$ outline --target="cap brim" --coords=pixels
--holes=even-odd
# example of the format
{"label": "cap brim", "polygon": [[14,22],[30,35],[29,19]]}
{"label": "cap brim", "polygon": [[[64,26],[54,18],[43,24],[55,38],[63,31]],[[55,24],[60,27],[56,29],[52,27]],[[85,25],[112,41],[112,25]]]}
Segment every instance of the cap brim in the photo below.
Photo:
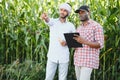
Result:
{"label": "cap brim", "polygon": [[79,11],[85,11],[89,12],[87,10],[83,9],[78,9],[80,10],[76,10],[75,13],[79,13]]}
{"label": "cap brim", "polygon": [[79,13],[80,10],[76,10],[73,12],[78,13]]}

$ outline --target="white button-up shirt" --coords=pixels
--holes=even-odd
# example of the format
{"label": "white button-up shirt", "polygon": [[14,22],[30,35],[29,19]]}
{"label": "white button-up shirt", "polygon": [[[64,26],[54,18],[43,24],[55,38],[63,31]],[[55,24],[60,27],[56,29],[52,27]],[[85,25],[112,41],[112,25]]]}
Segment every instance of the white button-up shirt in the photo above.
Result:
{"label": "white button-up shirt", "polygon": [[47,23],[50,29],[50,40],[48,54],[47,53],[48,60],[50,60],[57,63],[57,62],[62,63],[67,63],[69,60],[69,51],[68,46],[62,46],[59,41],[59,39],[64,40],[65,40],[64,33],[70,33],[75,32],[75,28],[73,24],[69,22],[65,21],[67,22],[61,23],[62,22],[58,19],[49,19],[51,20]]}

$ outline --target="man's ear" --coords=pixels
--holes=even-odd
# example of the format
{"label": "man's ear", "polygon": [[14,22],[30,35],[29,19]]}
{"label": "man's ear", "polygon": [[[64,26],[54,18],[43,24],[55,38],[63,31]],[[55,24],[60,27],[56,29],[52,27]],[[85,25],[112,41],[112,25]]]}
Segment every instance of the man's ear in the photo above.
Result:
{"label": "man's ear", "polygon": [[90,11],[89,10],[88,15],[90,15]]}

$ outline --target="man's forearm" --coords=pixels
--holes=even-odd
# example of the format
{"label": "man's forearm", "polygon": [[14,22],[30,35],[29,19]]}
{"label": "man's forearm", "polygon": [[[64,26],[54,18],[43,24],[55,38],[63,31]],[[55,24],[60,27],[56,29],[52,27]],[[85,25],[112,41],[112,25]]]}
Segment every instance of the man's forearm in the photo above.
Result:
{"label": "man's forearm", "polygon": [[100,44],[98,42],[94,42],[86,41],[86,43],[84,43],[92,48],[100,48]]}
{"label": "man's forearm", "polygon": [[49,22],[49,18],[45,19],[45,22],[48,23]]}

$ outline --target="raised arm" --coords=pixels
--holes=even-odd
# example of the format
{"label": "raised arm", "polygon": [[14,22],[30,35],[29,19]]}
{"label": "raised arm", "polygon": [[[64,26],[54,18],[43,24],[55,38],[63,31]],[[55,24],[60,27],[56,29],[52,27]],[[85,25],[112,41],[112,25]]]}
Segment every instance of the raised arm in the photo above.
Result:
{"label": "raised arm", "polygon": [[50,20],[47,14],[45,13],[44,12],[41,16],[41,17],[47,24]]}

